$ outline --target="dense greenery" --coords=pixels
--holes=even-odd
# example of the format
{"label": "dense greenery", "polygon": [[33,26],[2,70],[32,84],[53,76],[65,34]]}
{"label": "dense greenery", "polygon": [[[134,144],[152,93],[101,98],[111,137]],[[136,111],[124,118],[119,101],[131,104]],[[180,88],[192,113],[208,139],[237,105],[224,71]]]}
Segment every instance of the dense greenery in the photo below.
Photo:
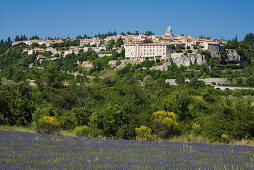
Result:
{"label": "dense greenery", "polygon": [[[0,87],[0,124],[24,126],[37,122],[46,116],[55,117],[63,129],[73,129],[77,127],[88,127],[90,136],[101,136],[125,139],[136,139],[137,129],[141,127],[160,138],[167,138],[177,135],[193,133],[199,134],[212,140],[223,141],[226,135],[230,139],[249,139],[254,137],[254,107],[250,105],[254,100],[254,90],[222,91],[206,85],[197,78],[216,77],[227,77],[233,84],[254,86],[254,69],[253,65],[254,51],[251,34],[243,41],[239,43],[235,38],[226,45],[228,49],[235,48],[243,58],[241,64],[241,69],[231,69],[223,71],[215,67],[209,68],[209,65],[192,65],[188,67],[182,66],[178,67],[172,62],[167,71],[161,71],[148,69],[153,66],[161,64],[160,60],[153,61],[147,60],[138,64],[128,64],[115,71],[109,64],[109,60],[115,60],[120,64],[125,52],[119,53],[112,51],[112,56],[100,57],[93,51],[83,52],[81,51],[77,54],[69,54],[54,61],[44,61],[40,64],[36,59],[38,52],[30,55],[23,51],[23,46],[11,47],[11,40],[1,41],[0,46]],[[122,39],[111,41],[108,46],[109,50],[122,45]],[[89,69],[80,66],[77,61],[81,63],[84,61],[92,63],[94,67]],[[169,78],[175,78],[178,86],[170,86],[164,82]],[[27,79],[35,80],[37,85],[32,87],[27,83]],[[217,64],[222,64],[215,59],[211,59],[210,66]],[[65,41],[63,47],[73,45]],[[201,52],[209,58],[209,52],[203,51]],[[189,78],[191,82],[184,82],[184,78]],[[87,136],[87,130],[83,135]],[[78,75],[69,74],[74,72]],[[82,135],[83,132],[76,132]],[[63,84],[68,81],[68,85]]]}

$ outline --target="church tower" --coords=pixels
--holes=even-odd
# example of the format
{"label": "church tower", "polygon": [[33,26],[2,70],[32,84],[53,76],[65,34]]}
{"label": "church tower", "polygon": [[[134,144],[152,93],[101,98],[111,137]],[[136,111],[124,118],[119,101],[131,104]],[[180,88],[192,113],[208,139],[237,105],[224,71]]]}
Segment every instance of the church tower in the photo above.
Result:
{"label": "church tower", "polygon": [[169,26],[165,34],[167,36],[171,36],[172,34],[172,29],[170,25]]}

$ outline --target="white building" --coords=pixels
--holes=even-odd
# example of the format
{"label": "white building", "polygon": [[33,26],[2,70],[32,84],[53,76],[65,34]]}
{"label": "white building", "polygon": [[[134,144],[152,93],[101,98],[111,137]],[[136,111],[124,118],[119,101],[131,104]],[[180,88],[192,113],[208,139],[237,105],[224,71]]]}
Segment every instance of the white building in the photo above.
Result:
{"label": "white building", "polygon": [[170,45],[168,44],[157,43],[153,43],[151,44],[131,44],[125,45],[125,57],[132,58],[139,58],[156,57],[161,57],[161,59],[168,59],[166,58],[170,57]]}

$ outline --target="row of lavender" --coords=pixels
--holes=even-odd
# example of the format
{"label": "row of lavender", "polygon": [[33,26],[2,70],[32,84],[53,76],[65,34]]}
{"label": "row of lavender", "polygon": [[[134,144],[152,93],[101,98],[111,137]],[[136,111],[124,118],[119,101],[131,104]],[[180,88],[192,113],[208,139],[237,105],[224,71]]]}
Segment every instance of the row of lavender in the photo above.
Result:
{"label": "row of lavender", "polygon": [[164,142],[140,141],[113,140],[105,139],[107,140],[88,138],[68,137],[60,136],[42,135],[16,132],[0,131],[0,169],[86,169],[153,169],[184,168],[219,169],[223,168],[230,169],[250,169],[254,168],[254,147],[248,146],[217,145],[207,144],[189,144]]}

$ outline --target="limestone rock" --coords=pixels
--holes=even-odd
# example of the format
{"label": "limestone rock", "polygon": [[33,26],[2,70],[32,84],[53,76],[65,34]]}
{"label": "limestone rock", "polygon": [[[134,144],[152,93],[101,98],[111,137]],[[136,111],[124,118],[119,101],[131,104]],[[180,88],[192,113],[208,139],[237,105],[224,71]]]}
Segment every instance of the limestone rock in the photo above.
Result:
{"label": "limestone rock", "polygon": [[227,56],[230,61],[235,61],[240,62],[241,58],[241,56],[237,54],[236,50],[233,50],[231,49],[227,51]]}
{"label": "limestone rock", "polygon": [[183,65],[184,66],[188,66],[192,64],[197,64],[201,65],[202,64],[206,64],[206,62],[205,57],[198,53],[190,53],[186,54],[180,53],[172,53],[170,56],[170,57],[177,66]]}

